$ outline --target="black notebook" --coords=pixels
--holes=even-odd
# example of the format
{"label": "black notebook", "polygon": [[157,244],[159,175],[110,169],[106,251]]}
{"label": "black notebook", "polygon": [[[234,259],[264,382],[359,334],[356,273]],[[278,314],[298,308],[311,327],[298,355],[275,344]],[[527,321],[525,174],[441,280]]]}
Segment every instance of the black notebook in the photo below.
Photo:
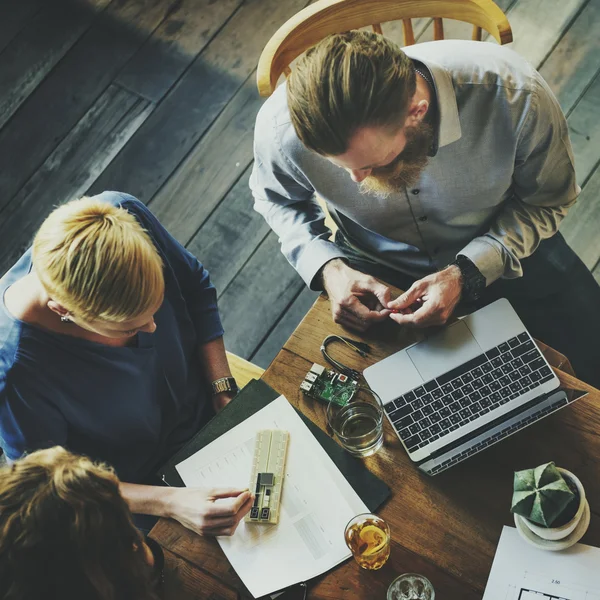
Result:
{"label": "black notebook", "polygon": [[[263,381],[253,380],[220,412],[159,470],[158,477],[176,488],[184,486],[175,466],[195,453],[267,405],[280,395]],[[366,468],[360,460],[352,456],[342,448],[330,437],[299,411],[297,411],[311,432],[371,512],[376,511],[390,495],[390,488]]]}

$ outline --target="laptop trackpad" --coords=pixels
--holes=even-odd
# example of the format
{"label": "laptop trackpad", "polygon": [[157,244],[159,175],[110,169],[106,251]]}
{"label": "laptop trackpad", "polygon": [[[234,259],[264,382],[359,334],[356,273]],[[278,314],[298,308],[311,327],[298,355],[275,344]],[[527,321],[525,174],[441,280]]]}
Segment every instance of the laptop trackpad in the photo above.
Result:
{"label": "laptop trackpad", "polygon": [[463,322],[459,321],[424,341],[406,350],[425,382],[435,378],[480,355],[483,351],[471,333],[468,327]]}

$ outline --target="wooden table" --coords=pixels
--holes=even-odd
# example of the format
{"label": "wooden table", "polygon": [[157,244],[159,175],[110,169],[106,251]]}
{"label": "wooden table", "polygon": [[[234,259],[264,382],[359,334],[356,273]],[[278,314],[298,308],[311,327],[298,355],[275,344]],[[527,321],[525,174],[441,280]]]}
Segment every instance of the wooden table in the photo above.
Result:
{"label": "wooden table", "polygon": [[[397,575],[407,572],[421,572],[430,579],[440,600],[476,600],[482,597],[503,525],[514,525],[510,512],[513,472],[550,461],[575,473],[583,482],[592,510],[591,526],[582,541],[600,547],[600,477],[600,399],[591,393],[569,406],[434,478],[421,473],[409,459],[389,424],[385,422],[385,445],[377,454],[364,460],[365,465],[390,486],[393,495],[378,513],[391,524],[392,548],[390,560],[380,571],[368,572],[361,569],[351,560],[311,583],[308,595],[310,599],[357,600],[384,599],[387,586]],[[167,550],[167,598],[251,598],[214,540],[200,538],[172,521],[161,520],[151,534]],[[299,385],[313,362],[325,364],[320,352],[320,343],[328,333],[349,334],[332,322],[327,299],[320,297],[263,376],[264,380],[322,428],[325,424],[324,407],[299,393]],[[360,370],[415,341],[418,332],[402,329],[394,324],[384,324],[364,335],[350,335],[371,344],[372,352],[365,360],[341,344],[332,346],[332,353],[346,364]]]}

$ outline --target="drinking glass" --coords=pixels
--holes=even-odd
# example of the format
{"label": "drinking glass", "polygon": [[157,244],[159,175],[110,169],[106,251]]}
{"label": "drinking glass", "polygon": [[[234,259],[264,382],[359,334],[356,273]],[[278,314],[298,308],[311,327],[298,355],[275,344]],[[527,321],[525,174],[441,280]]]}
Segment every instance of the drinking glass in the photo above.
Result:
{"label": "drinking glass", "polygon": [[368,513],[355,516],[347,525],[344,533],[346,543],[360,567],[370,570],[376,570],[382,567],[388,559],[390,554],[390,543],[391,539],[389,527],[385,521],[378,516]]}
{"label": "drinking glass", "polygon": [[378,395],[367,387],[359,386],[351,400],[343,406],[330,402],[327,406],[327,420],[330,427],[336,435],[342,446],[353,455],[361,457],[367,457],[378,451],[383,446],[383,424],[384,412],[382,403]]}
{"label": "drinking glass", "polygon": [[388,589],[387,596],[387,600],[435,600],[435,592],[430,581],[424,576],[412,573],[408,573],[400,576],[394,580]]}

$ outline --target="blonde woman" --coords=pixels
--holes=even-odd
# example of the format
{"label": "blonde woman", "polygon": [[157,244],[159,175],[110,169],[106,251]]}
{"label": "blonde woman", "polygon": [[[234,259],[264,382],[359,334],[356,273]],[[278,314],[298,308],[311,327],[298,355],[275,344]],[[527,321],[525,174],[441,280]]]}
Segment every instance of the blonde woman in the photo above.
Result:
{"label": "blonde woman", "polygon": [[[208,274],[196,258],[175,241],[141,202],[124,193],[106,192],[98,196],[67,203],[50,214],[37,233],[32,246],[0,281],[0,444],[9,460],[15,460],[26,452],[57,445],[112,465],[122,481],[121,490],[133,513],[174,518],[200,534],[231,535],[252,502],[249,491],[236,489],[165,488],[153,484],[155,470],[232,398],[235,391],[225,353],[215,291]],[[153,520],[138,519],[139,526],[149,528]]]}
{"label": "blonde woman", "polygon": [[0,470],[0,597],[11,600],[81,599],[92,600],[158,600],[164,560],[160,546],[151,540],[145,541],[133,524],[127,505],[119,493],[119,481],[111,470],[88,459],[74,455],[59,447],[35,452]]}

